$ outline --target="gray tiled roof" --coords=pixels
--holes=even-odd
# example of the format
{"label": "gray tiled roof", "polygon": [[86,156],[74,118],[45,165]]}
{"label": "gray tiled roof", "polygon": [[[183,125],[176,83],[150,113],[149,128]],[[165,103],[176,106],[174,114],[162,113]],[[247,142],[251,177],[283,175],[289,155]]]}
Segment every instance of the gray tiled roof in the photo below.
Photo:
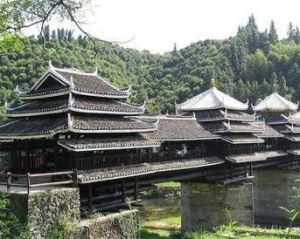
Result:
{"label": "gray tiled roof", "polygon": [[124,135],[116,137],[112,136],[113,137],[99,138],[91,138],[75,139],[71,139],[59,140],[58,143],[59,145],[72,151],[83,151],[104,150],[121,149],[136,148],[151,147],[155,147],[160,146],[160,143],[155,141],[146,139],[140,135]]}
{"label": "gray tiled roof", "polygon": [[224,163],[224,160],[217,157],[207,157],[205,158],[192,159],[186,160],[188,159],[182,160],[170,161],[151,163],[138,164],[132,165],[126,165],[126,167],[118,167],[110,168],[85,171],[78,171],[78,177],[79,183],[85,183],[105,181],[117,179],[121,178],[125,178],[134,176],[147,175],[155,173],[159,173],[181,170],[185,170],[189,169],[200,168]]}
{"label": "gray tiled roof", "polygon": [[57,72],[61,75],[67,80],[73,79],[74,87],[74,89],[79,91],[81,92],[99,94],[103,95],[120,96],[124,96],[124,97],[128,96],[128,93],[121,91],[100,77],[95,75],[79,74],[75,72],[74,73],[65,71],[57,70],[55,71]]}
{"label": "gray tiled roof", "polygon": [[265,141],[262,139],[257,137],[252,134],[231,134],[227,135],[222,135],[221,138],[222,139],[232,144],[251,144],[255,143],[255,144],[259,143],[263,143]]}
{"label": "gray tiled roof", "polygon": [[67,130],[67,117],[59,117],[57,118],[40,118],[28,119],[24,119],[13,121],[0,125],[0,138],[7,138],[30,137],[48,137],[55,134]]}
{"label": "gray tiled roof", "polygon": [[217,136],[204,129],[197,121],[195,118],[185,117],[167,116],[165,117],[158,117],[159,121],[157,128],[157,130],[152,132],[143,134],[146,138],[158,140],[163,141],[176,141],[181,140],[179,141],[191,140],[212,139],[216,139]]}
{"label": "gray tiled roof", "polygon": [[234,155],[228,156],[227,155],[226,160],[236,163],[239,163],[254,162],[264,161],[268,159],[276,157],[280,157],[288,155],[288,153],[284,151],[279,150],[277,151],[267,151],[257,152],[252,154]]}
{"label": "gray tiled roof", "polygon": [[270,126],[266,124],[265,123],[264,131],[260,132],[262,133],[257,133],[256,136],[263,138],[273,138],[284,137],[283,135],[276,130],[274,129]]}
{"label": "gray tiled roof", "polygon": [[72,103],[67,95],[64,97],[50,98],[42,100],[32,101],[32,102],[17,106],[13,108],[8,108],[7,112],[9,116],[19,116],[17,117],[36,115],[34,114],[44,115],[53,113],[57,112],[58,113],[64,112],[71,111],[96,114],[108,114],[131,115],[137,115],[142,114],[144,110],[143,107],[133,105],[129,103],[118,100],[111,99],[107,99],[92,97],[83,96],[85,97],[72,95]]}

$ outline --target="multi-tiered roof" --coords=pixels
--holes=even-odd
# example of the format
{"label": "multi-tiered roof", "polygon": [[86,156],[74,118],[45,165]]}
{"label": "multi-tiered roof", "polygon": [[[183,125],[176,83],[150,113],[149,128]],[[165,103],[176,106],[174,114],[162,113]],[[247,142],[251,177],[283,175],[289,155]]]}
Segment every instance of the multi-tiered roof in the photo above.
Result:
{"label": "multi-tiered roof", "polygon": [[[236,163],[244,163],[262,161],[272,158],[287,155],[287,153],[279,150],[275,150],[269,146],[270,138],[282,137],[282,135],[268,126],[267,127],[263,121],[258,121],[258,117],[254,114],[247,113],[249,108],[248,103],[243,103],[222,92],[214,86],[208,90],[181,104],[177,104],[176,108],[179,113],[185,114],[189,112],[194,112],[196,115],[199,123],[204,126],[205,129],[213,133],[220,135],[221,138],[229,144],[225,148],[225,158],[230,161]],[[265,139],[268,139],[268,143],[264,145]],[[257,145],[261,143],[261,147]]]}
{"label": "multi-tiered roof", "polygon": [[264,141],[253,135],[263,130],[263,125],[257,123],[255,115],[251,115],[245,112],[248,110],[248,103],[243,103],[222,92],[215,87],[211,87],[210,89],[192,98],[181,104],[177,104],[176,108],[179,113],[195,112],[198,120],[206,129],[214,133],[217,133],[221,135],[222,139],[232,144],[261,143]]}
{"label": "multi-tiered roof", "polygon": [[[261,114],[261,116],[265,119],[266,123],[279,133],[284,135],[286,139],[292,142],[300,142],[300,115],[296,112],[298,108],[298,104],[295,104],[281,96],[276,92],[274,92],[263,100],[253,107],[253,110]],[[300,155],[300,150],[298,152]]]}
{"label": "multi-tiered roof", "polygon": [[[29,90],[22,90],[16,89],[17,94],[24,103],[16,106],[11,106],[7,103],[5,104],[9,121],[0,126],[0,139],[7,140],[41,138],[59,138],[58,142],[61,146],[74,151],[96,150],[145,147],[157,146],[158,144],[142,137],[139,133],[150,132],[156,130],[157,122],[146,122],[134,117],[143,114],[144,110],[144,105],[135,105],[125,102],[129,95],[129,90],[121,90],[111,84],[98,75],[97,71],[93,73],[88,73],[82,72],[76,69],[61,69],[53,67],[50,61],[49,68],[37,82]],[[102,135],[112,134],[112,136],[106,137]]]}

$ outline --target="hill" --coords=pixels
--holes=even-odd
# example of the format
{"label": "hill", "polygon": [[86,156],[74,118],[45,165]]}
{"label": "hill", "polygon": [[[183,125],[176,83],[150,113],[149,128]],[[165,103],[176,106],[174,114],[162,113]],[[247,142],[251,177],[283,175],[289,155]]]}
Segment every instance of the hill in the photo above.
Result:
{"label": "hill", "polygon": [[23,39],[25,48],[21,53],[12,49],[0,55],[0,105],[4,105],[5,100],[11,101],[16,100],[12,90],[17,84],[21,87],[30,87],[45,70],[50,59],[56,67],[73,67],[93,72],[96,66],[101,75],[121,87],[132,85],[132,94],[130,101],[140,103],[147,100],[147,114],[156,114],[167,111],[174,112],[174,102],[180,102],[208,88],[211,78],[215,78],[220,89],[243,101],[250,100],[253,104],[272,92],[274,87],[284,96],[295,101],[300,100],[300,37],[299,30],[290,25],[287,38],[282,40],[278,39],[275,26],[272,22],[269,30],[262,32],[258,30],[254,17],[251,16],[247,24],[239,28],[236,35],[224,40],[210,40],[200,41],[180,50],[175,47],[173,51],[161,55],[153,54],[147,51],[139,51],[131,49],[126,49],[116,44],[102,42],[95,45],[84,37],[80,36],[74,39],[72,31],[63,29],[57,29],[50,34],[50,29],[46,27],[45,43],[38,37],[27,37]]}

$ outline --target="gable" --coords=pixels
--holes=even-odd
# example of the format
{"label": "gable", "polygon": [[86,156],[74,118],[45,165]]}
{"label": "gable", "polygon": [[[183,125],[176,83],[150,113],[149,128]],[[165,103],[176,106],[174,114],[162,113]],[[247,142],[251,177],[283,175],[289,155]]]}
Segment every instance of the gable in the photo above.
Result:
{"label": "gable", "polygon": [[64,81],[66,80],[61,79],[57,76],[50,72],[48,72],[36,83],[32,89],[33,91],[40,90],[45,90],[50,89],[48,90],[55,89],[64,88],[69,85]]}

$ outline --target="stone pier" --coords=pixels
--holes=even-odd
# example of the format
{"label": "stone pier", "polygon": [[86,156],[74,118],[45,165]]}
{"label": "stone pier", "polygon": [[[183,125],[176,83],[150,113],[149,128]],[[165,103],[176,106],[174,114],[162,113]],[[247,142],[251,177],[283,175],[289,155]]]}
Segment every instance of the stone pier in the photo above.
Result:
{"label": "stone pier", "polygon": [[[295,193],[292,186],[295,186],[295,180],[300,177],[299,171],[294,170],[272,169],[266,169],[264,170],[258,170],[254,172],[255,177],[254,186],[254,212],[255,224],[266,226],[270,226],[274,225],[281,226],[287,226],[289,222],[287,215],[287,213],[283,210],[279,207],[284,207],[289,209],[293,209],[300,210],[300,199],[295,199]],[[296,225],[300,226],[300,223],[297,219]]]}
{"label": "stone pier", "polygon": [[57,227],[61,220],[66,220],[72,227],[68,235],[64,235],[64,239],[88,239],[92,238],[113,239],[117,239],[121,238],[128,239],[135,239],[139,238],[139,214],[137,210],[128,210],[118,213],[114,213],[106,215],[96,214],[90,218],[80,219],[80,203],[79,188],[57,188],[59,189],[44,190],[32,192],[28,195],[27,193],[13,193],[8,196],[11,201],[11,209],[22,221],[28,225],[30,238],[46,238],[46,236],[49,232]]}
{"label": "stone pier", "polygon": [[206,184],[202,183],[181,183],[181,217],[182,229],[183,231],[206,230],[210,230],[229,221],[228,215],[226,215],[225,209],[229,210],[233,220],[237,221],[241,224],[248,225],[253,225],[254,221],[253,206],[253,187],[252,183],[248,183],[229,185]]}

